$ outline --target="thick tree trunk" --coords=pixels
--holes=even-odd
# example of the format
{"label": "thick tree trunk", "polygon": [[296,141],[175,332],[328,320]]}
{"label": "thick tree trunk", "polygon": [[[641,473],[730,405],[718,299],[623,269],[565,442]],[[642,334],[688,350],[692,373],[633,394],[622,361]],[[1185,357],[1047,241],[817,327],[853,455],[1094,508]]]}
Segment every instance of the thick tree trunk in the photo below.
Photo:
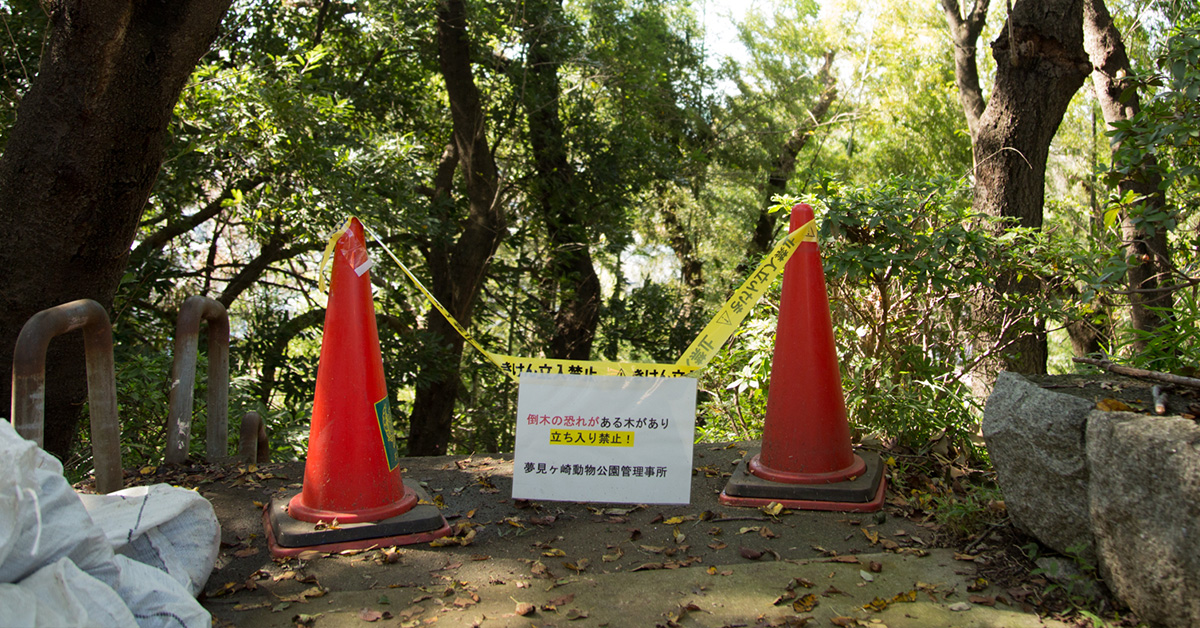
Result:
{"label": "thick tree trunk", "polygon": [[565,20],[560,0],[528,0],[526,32],[527,58],[523,68],[523,84],[519,85],[528,122],[530,146],[534,157],[535,173],[531,195],[540,210],[547,229],[550,257],[550,279],[554,283],[555,319],[554,331],[548,347],[549,358],[589,360],[599,318],[600,284],[590,253],[585,220],[578,209],[585,205],[574,191],[575,172],[568,159],[564,127],[560,117],[559,102],[561,94],[558,72],[561,61],[560,29]]}
{"label": "thick tree trunk", "polygon": [[[1159,186],[1162,180],[1155,170],[1154,155],[1146,155],[1135,175],[1126,176],[1117,184],[1121,195],[1132,192],[1137,196],[1137,211],[1132,213],[1125,207],[1122,212],[1122,231],[1129,268],[1126,279],[1131,293],[1130,323],[1133,329],[1151,333],[1164,323],[1164,314],[1151,308],[1170,308],[1174,305],[1171,291],[1163,288],[1163,279],[1169,276],[1171,264],[1166,228],[1161,225],[1134,222],[1136,214],[1166,207],[1166,198]],[[1095,93],[1106,123],[1111,126],[1115,122],[1132,119],[1140,110],[1140,99],[1135,89],[1120,99],[1128,84],[1122,79],[1130,73],[1130,63],[1120,34],[1102,0],[1086,0],[1084,10],[1084,45],[1093,66],[1092,79]],[[1145,350],[1147,342],[1144,337],[1136,337],[1133,344],[1136,351]],[[1119,145],[1112,147],[1114,162],[1117,158]]]}
{"label": "thick tree trunk", "polygon": [[[1040,230],[1043,220],[1045,169],[1050,145],[1066,109],[1090,69],[1083,51],[1082,34],[1083,0],[1024,0],[1013,5],[1005,25],[992,47],[997,66],[995,82],[989,101],[984,105],[972,52],[984,23],[988,0],[976,0],[970,15],[962,17],[957,0],[941,0],[955,44],[956,78],[973,142],[975,188],[973,206],[979,213],[1011,220],[1017,226]],[[975,393],[986,395],[1000,368],[1026,373],[1044,373],[1046,368],[1047,346],[1044,320],[1027,320],[1025,313],[1002,306],[1000,294],[1032,294],[1040,289],[1038,278],[1001,275],[996,279],[996,294],[980,296],[976,314],[994,321],[999,333],[976,338],[976,351],[996,356],[981,360],[973,377]]]}
{"label": "thick tree trunk", "polygon": [[[1040,230],[1043,220],[1045,170],[1050,145],[1069,103],[1090,71],[1082,45],[1082,0],[1026,1],[1017,3],[992,48],[997,67],[995,85],[980,121],[974,143],[975,181],[974,210],[991,216],[1014,219],[1017,226]],[[1047,346],[1044,322],[1035,320],[1004,327],[1006,331],[997,339],[983,339],[993,346],[1004,346],[1002,361],[988,364],[983,379],[990,383],[999,367],[1023,373],[1045,373]],[[1038,279],[1027,275],[1023,278],[1005,276],[997,277],[997,292],[1028,294],[1037,290]],[[1012,320],[1014,312],[998,312],[997,320]]]}
{"label": "thick tree trunk", "polygon": [[[489,149],[481,97],[472,70],[464,0],[439,0],[437,14],[440,67],[445,81],[451,110],[453,145],[443,157],[443,166],[456,156],[464,176],[470,209],[458,240],[451,246],[443,241],[422,247],[432,274],[430,290],[463,325],[469,325],[475,301],[482,287],[485,271],[505,232],[505,216],[498,197],[499,179],[495,162]],[[440,314],[433,310],[429,318],[429,330],[445,350],[445,363],[437,367],[440,373],[429,385],[417,387],[410,423],[409,455],[440,455],[446,452],[451,432],[454,406],[460,386],[459,365],[465,342]],[[448,201],[451,169],[440,167],[432,199],[435,208]]]}
{"label": "thick tree trunk", "polygon": [[[128,0],[63,0],[43,3],[51,27],[36,79],[22,100],[0,164],[0,233],[5,233],[5,246],[0,248],[0,369],[0,395],[8,401],[13,346],[24,322],[38,311],[73,299],[92,298],[108,308],[122,275],[141,214],[162,161],[166,132],[177,98],[198,60],[208,49],[231,0],[179,0],[172,2],[136,2]],[[46,406],[46,449],[63,459],[74,441],[78,410],[84,389],[81,343],[61,339],[51,345]]]}

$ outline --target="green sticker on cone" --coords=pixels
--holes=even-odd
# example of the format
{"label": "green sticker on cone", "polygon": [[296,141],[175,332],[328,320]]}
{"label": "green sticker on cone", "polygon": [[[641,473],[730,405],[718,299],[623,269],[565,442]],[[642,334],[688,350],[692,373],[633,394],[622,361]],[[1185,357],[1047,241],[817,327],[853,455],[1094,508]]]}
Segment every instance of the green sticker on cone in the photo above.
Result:
{"label": "green sticker on cone", "polygon": [[394,423],[390,409],[389,398],[385,397],[373,405],[379,426],[384,449],[388,463],[389,471],[395,469],[399,463],[399,457],[396,443]]}

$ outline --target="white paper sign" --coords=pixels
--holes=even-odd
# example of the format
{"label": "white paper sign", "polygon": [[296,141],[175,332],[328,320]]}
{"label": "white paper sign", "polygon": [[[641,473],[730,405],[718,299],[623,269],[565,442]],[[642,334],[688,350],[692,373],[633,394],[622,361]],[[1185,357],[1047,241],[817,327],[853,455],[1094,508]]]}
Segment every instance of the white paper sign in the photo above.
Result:
{"label": "white paper sign", "polygon": [[587,502],[676,504],[690,504],[696,389],[696,379],[563,375],[524,373],[520,378],[513,474],[513,498],[524,499]]}

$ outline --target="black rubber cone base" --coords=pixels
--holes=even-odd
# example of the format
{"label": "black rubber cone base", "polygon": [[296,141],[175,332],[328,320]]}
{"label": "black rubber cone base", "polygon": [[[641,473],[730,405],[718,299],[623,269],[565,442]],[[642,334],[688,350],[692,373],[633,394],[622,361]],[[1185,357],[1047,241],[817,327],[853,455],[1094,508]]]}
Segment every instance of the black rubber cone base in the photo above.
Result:
{"label": "black rubber cone base", "polygon": [[448,535],[451,530],[437,507],[432,505],[428,493],[421,488],[418,483],[405,480],[405,485],[417,493],[419,503],[404,514],[375,522],[340,524],[335,528],[326,527],[333,522],[324,522],[318,530],[318,524],[295,519],[288,515],[286,507],[295,492],[273,498],[264,510],[263,518],[271,553],[275,556],[293,556],[306,551],[334,552],[352,549],[406,545],[427,542]]}
{"label": "black rubber cone base", "polygon": [[758,507],[777,502],[788,508],[806,510],[874,512],[882,507],[885,490],[884,465],[879,455],[873,452],[861,451],[857,452],[866,465],[865,473],[850,480],[824,484],[797,484],[774,482],[757,477],[748,471],[747,464],[752,454],[740,461],[719,499],[724,504],[735,506]]}

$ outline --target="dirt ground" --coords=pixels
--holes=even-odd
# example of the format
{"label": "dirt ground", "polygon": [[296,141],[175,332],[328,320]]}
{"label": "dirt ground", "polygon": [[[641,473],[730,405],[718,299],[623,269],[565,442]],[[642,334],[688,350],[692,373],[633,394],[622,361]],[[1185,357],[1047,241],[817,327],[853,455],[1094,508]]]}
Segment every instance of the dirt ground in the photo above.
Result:
{"label": "dirt ground", "polygon": [[757,447],[752,443],[696,444],[691,504],[671,506],[512,501],[510,456],[406,458],[402,463],[405,480],[421,483],[453,529],[452,543],[435,547],[428,543],[277,560],[270,557],[263,531],[261,509],[272,498],[300,491],[304,464],[208,465],[146,473],[139,482],[164,481],[197,488],[214,506],[223,528],[220,559],[202,598],[218,625],[248,626],[425,625],[472,626],[750,626],[819,625],[908,626],[1073,626],[1055,619],[1053,597],[1044,594],[1052,583],[1030,574],[1031,565],[1015,544],[1029,541],[1002,521],[982,524],[981,533],[961,538],[946,532],[919,498],[921,481],[951,490],[974,473],[953,478],[951,470],[893,463],[886,507],[878,513],[777,511],[722,506],[716,499],[737,462]]}

